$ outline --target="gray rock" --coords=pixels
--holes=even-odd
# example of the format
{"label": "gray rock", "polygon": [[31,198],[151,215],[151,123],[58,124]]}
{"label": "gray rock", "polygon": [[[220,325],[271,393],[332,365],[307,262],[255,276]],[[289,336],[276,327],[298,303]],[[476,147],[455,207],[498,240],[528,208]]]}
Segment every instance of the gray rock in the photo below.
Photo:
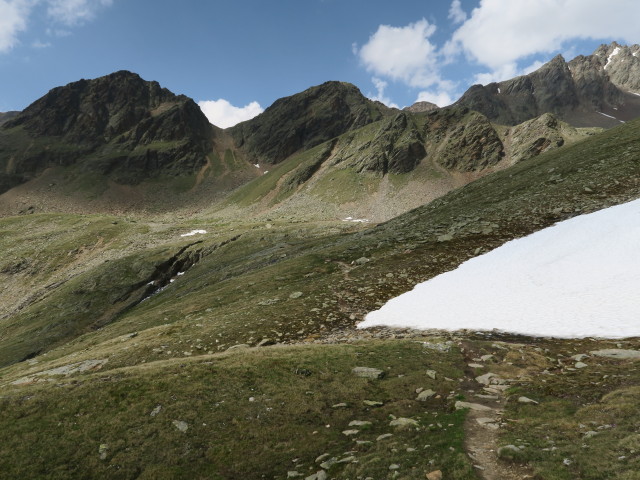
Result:
{"label": "gray rock", "polygon": [[428,389],[420,392],[417,397],[416,400],[421,401],[425,401],[437,394],[436,393],[436,392],[430,389]]}
{"label": "gray rock", "polygon": [[188,425],[186,422],[177,420],[174,420],[172,423],[178,430],[184,433],[189,429]]}
{"label": "gray rock", "polygon": [[153,417],[154,417],[159,414],[162,409],[162,406],[160,405],[158,405],[151,411],[150,416]]}
{"label": "gray rock", "polygon": [[315,459],[315,463],[319,463],[330,457],[330,454],[328,453],[326,453],[319,456]]}
{"label": "gray rock", "polygon": [[382,379],[385,375],[385,371],[377,369],[368,367],[355,367],[352,371],[355,375],[362,378],[377,379]]}
{"label": "gray rock", "polygon": [[355,263],[359,265],[363,265],[369,262],[370,260],[369,258],[365,257],[361,257],[356,260],[355,259]]}
{"label": "gray rock", "polygon": [[455,406],[456,410],[458,410],[466,408],[477,411],[489,411],[494,410],[490,407],[489,407],[479,404],[467,402],[460,401],[456,401]]}
{"label": "gray rock", "polygon": [[287,474],[287,478],[296,478],[304,476],[300,473],[296,471],[288,471]]}
{"label": "gray rock", "polygon": [[640,359],[640,351],[636,350],[618,349],[601,349],[603,350],[591,351],[590,353],[597,356],[601,357],[621,359]]}
{"label": "gray rock", "polygon": [[227,351],[239,350],[244,349],[250,348],[251,347],[247,344],[236,344],[238,345],[234,345],[228,348]]}
{"label": "gray rock", "polygon": [[99,457],[102,460],[106,460],[108,453],[108,444],[100,444],[98,451]]}
{"label": "gray rock", "polygon": [[437,372],[434,370],[427,370],[426,375],[432,379],[435,380],[437,375]]}
{"label": "gray rock", "polygon": [[354,420],[347,425],[350,426],[368,426],[372,425],[372,422],[368,421]]}
{"label": "gray rock", "polygon": [[499,456],[506,452],[520,452],[520,449],[514,445],[505,445],[507,446],[500,447],[497,452]]}
{"label": "gray rock", "polygon": [[328,477],[326,471],[322,470],[321,470],[305,478],[305,480],[327,480]]}
{"label": "gray rock", "polygon": [[484,368],[484,365],[476,363],[471,363],[467,365],[471,368]]}
{"label": "gray rock", "polygon": [[382,434],[377,437],[376,440],[376,441],[380,441],[391,437],[394,435],[390,433],[385,433],[387,434]]}
{"label": "gray rock", "polygon": [[401,417],[391,421],[389,425],[396,428],[400,430],[408,428],[415,427],[419,426],[419,422],[415,420],[410,418]]}
{"label": "gray rock", "polygon": [[363,403],[365,406],[376,407],[380,407],[384,405],[384,402],[378,401],[368,400],[364,400]]}
{"label": "gray rock", "polygon": [[331,458],[327,460],[320,464],[320,467],[325,470],[329,470],[332,466],[336,464],[338,461],[336,457],[331,457]]}
{"label": "gray rock", "polygon": [[588,365],[580,361],[577,361],[574,366],[576,369],[580,369],[588,367]]}
{"label": "gray rock", "polygon": [[519,404],[520,403],[527,404],[539,404],[539,402],[524,396],[520,396],[518,399]]}
{"label": "gray rock", "polygon": [[391,470],[396,470],[400,469],[400,465],[396,464],[392,464],[388,467],[390,471]]}
{"label": "gray rock", "polygon": [[289,296],[290,299],[295,299],[299,298],[303,296],[303,292],[297,291],[292,293]]}
{"label": "gray rock", "polygon": [[341,408],[345,408],[349,405],[346,403],[340,403],[332,405],[332,408],[336,409]]}
{"label": "gray rock", "polygon": [[490,354],[485,354],[487,355],[483,355],[480,357],[483,362],[486,362],[493,359],[494,357],[494,356]]}
{"label": "gray rock", "polygon": [[352,429],[348,430],[342,431],[343,435],[350,436],[357,435],[359,432],[359,430],[355,429]]}
{"label": "gray rock", "polygon": [[504,380],[503,380],[497,375],[493,373],[486,373],[486,374],[476,377],[475,380],[479,383],[485,385],[499,384],[504,383]]}

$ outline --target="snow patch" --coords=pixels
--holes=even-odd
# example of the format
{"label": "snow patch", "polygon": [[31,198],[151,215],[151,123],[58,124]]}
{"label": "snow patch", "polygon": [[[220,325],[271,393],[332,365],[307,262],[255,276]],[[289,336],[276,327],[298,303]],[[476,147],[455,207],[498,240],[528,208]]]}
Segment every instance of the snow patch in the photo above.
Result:
{"label": "snow patch", "polygon": [[640,96],[640,93],[630,92],[635,95]]}
{"label": "snow patch", "polygon": [[613,116],[598,111],[597,113],[606,117],[617,120],[621,123],[625,123],[624,121],[620,120]]}
{"label": "snow patch", "polygon": [[631,202],[567,220],[523,238],[511,241],[488,253],[465,262],[456,269],[417,285],[413,290],[391,300],[377,311],[369,313],[358,327],[364,328],[382,325],[423,329],[468,330],[497,330],[527,335],[572,338],[594,337],[617,338],[640,336],[640,324],[637,313],[640,309],[640,248],[640,199]]}
{"label": "snow patch", "polygon": [[342,220],[342,221],[346,222],[361,223],[367,223],[371,221],[368,219],[363,219],[365,218],[360,219],[360,218],[347,217]]}
{"label": "snow patch", "polygon": [[613,51],[608,57],[607,62],[604,68],[605,69],[608,67],[612,60],[614,56],[615,56],[620,52],[620,48],[619,47],[615,47]]}
{"label": "snow patch", "polygon": [[199,230],[193,230],[187,233],[179,235],[182,237],[186,237],[193,236],[199,234],[206,234],[207,232],[206,230],[202,230],[198,229]]}
{"label": "snow patch", "polygon": [[501,90],[499,86],[497,89],[497,93],[500,94],[501,94]]}
{"label": "snow patch", "polygon": [[257,168],[260,168],[260,165],[257,163],[253,165]]}

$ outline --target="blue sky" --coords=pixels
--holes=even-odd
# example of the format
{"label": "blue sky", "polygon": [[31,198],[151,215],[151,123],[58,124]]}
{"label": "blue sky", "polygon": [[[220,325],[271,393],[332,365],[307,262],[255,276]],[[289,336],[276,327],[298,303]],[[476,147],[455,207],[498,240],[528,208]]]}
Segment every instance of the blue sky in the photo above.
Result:
{"label": "blue sky", "polygon": [[640,43],[637,20],[640,16],[640,3],[635,0],[395,0],[216,0],[0,0],[0,111],[21,110],[54,87],[84,78],[95,78],[124,68],[198,101],[213,123],[224,126],[258,113],[276,100],[329,80],[348,81],[358,86],[364,94],[402,108],[422,98],[442,105],[453,101],[471,85],[509,78],[530,71],[560,52],[568,58],[591,53],[600,44],[616,40],[622,43]]}

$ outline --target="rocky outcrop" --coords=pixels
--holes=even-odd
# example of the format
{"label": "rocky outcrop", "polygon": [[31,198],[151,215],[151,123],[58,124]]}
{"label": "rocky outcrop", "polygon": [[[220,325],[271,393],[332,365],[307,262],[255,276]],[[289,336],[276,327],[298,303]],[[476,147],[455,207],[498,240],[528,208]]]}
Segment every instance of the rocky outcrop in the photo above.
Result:
{"label": "rocky outcrop", "polygon": [[579,56],[567,63],[560,55],[532,73],[509,80],[484,86],[475,84],[455,103],[482,113],[495,123],[506,125],[516,125],[547,113],[551,113],[575,126],[613,126],[636,117],[640,115],[640,96],[636,99],[633,93],[640,93],[640,46],[624,47],[615,43],[603,45],[591,56]]}
{"label": "rocky outcrop", "polygon": [[569,138],[574,138],[580,135],[576,129],[565,123],[558,120],[555,115],[547,113],[541,116],[516,126],[510,129],[506,133],[506,139],[505,143],[509,145],[509,155],[510,163],[514,163],[531,158],[550,150],[563,146]]}
{"label": "rocky outcrop", "polygon": [[465,108],[449,108],[432,112],[425,127],[426,148],[429,156],[433,157],[439,164],[448,169],[467,172],[478,171],[497,164],[504,156],[504,148],[499,136],[487,118],[483,115]]}
{"label": "rocky outcrop", "polygon": [[0,112],[0,125],[15,117],[20,112],[16,111],[11,111],[7,112]]}
{"label": "rocky outcrop", "polygon": [[241,148],[254,163],[277,164],[297,151],[306,150],[347,132],[368,125],[394,112],[379,102],[374,102],[363,96],[357,87],[348,83],[331,81],[304,91],[298,94],[278,100],[257,117],[229,129],[237,146]]}
{"label": "rocky outcrop", "polygon": [[155,82],[147,82],[131,72],[121,71],[95,80],[82,80],[52,90],[15,117],[2,125],[0,133],[5,139],[0,156],[2,171],[27,179],[52,166],[82,163],[83,169],[107,175],[118,183],[133,184],[161,174],[172,175],[192,174],[206,162],[206,155],[212,148],[212,127],[193,100],[183,96],[175,95]]}
{"label": "rocky outcrop", "polygon": [[407,111],[413,113],[418,113],[429,112],[435,110],[439,108],[436,104],[430,102],[424,101],[419,101],[410,106],[403,108],[403,111]]}

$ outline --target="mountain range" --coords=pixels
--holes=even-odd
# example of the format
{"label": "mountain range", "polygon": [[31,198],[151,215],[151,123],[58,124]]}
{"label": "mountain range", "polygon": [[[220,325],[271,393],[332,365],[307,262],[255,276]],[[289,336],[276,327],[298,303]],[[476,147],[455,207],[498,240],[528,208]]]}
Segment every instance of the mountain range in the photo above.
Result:
{"label": "mountain range", "polygon": [[[0,384],[0,469],[7,478],[298,478],[559,479],[634,478],[640,467],[637,435],[640,340],[527,338],[504,332],[355,329],[366,314],[417,285],[510,241],[570,218],[640,198],[640,65],[640,47],[613,43],[567,63],[559,56],[530,74],[500,83],[471,87],[454,105],[443,108],[423,102],[399,111],[368,99],[352,84],[330,81],[277,101],[257,117],[224,130],[210,124],[194,101],[126,71],[55,88],[23,111],[0,114]],[[461,285],[457,297],[463,303],[468,293]]]}

